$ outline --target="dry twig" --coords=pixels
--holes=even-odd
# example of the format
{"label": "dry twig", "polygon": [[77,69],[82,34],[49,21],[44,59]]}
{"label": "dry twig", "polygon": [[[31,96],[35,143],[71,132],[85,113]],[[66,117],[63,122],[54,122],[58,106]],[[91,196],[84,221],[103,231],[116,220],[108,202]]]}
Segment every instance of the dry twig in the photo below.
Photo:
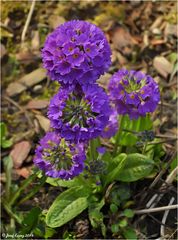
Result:
{"label": "dry twig", "polygon": [[28,14],[27,19],[24,26],[21,37],[21,42],[23,43],[24,42],[26,33],[31,20],[35,5],[35,0],[32,0],[32,1],[29,13]]}

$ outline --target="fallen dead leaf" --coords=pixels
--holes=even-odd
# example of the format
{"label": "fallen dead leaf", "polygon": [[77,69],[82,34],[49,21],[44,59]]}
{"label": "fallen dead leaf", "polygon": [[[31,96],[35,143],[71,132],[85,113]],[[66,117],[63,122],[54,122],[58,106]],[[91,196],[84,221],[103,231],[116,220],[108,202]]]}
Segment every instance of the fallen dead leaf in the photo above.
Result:
{"label": "fallen dead leaf", "polygon": [[173,66],[165,57],[161,56],[158,56],[154,58],[153,63],[154,68],[158,71],[157,72],[165,78],[167,78],[170,73],[171,75],[172,69],[173,71]]}
{"label": "fallen dead leaf", "polygon": [[38,120],[41,127],[45,132],[49,131],[50,127],[50,120],[45,117],[41,115],[36,115],[36,117]]}
{"label": "fallen dead leaf", "polygon": [[26,86],[25,86],[18,82],[13,82],[15,83],[10,83],[7,88],[6,91],[9,96],[14,96],[19,94],[25,90],[26,90]]}
{"label": "fallen dead leaf", "polygon": [[39,50],[40,46],[40,39],[39,32],[38,31],[34,31],[33,33],[33,37],[31,43],[32,50]]}
{"label": "fallen dead leaf", "polygon": [[120,27],[117,27],[114,32],[112,36],[112,40],[114,48],[120,50],[124,55],[128,55],[131,54],[133,45],[137,43],[134,39],[130,34],[129,31],[124,28]]}
{"label": "fallen dead leaf", "polygon": [[9,84],[6,90],[7,94],[12,97],[22,92],[28,88],[33,86],[33,85],[37,84],[42,81],[46,78],[46,70],[39,68],[28,74],[22,77],[19,81],[15,82]]}
{"label": "fallen dead leaf", "polygon": [[165,29],[164,34],[166,35],[164,36],[172,35],[176,37],[178,37],[178,25],[175,25],[167,23]]}
{"label": "fallen dead leaf", "polygon": [[31,144],[27,141],[22,141],[18,143],[14,145],[14,146],[11,152],[10,151],[10,155],[12,158],[14,166],[14,168],[18,168],[22,165],[24,161],[27,157],[31,149]]}
{"label": "fallen dead leaf", "polygon": [[42,109],[46,108],[49,104],[49,101],[45,100],[42,100],[34,99],[29,102],[28,103],[26,107],[28,109]]}
{"label": "fallen dead leaf", "polygon": [[24,168],[16,169],[16,173],[21,176],[25,178],[28,178],[31,174],[31,167],[22,167]]}
{"label": "fallen dead leaf", "polygon": [[63,17],[56,15],[51,15],[49,19],[49,24],[53,29],[57,28],[57,27],[65,22],[65,19]]}
{"label": "fallen dead leaf", "polygon": [[151,39],[151,44],[154,45],[166,44],[165,43],[167,42],[163,39],[153,39],[152,41]]}
{"label": "fallen dead leaf", "polygon": [[16,59],[20,62],[25,64],[29,64],[34,62],[34,60],[38,60],[39,58],[37,55],[32,52],[28,50],[24,50],[20,51],[17,55],[16,53]]}

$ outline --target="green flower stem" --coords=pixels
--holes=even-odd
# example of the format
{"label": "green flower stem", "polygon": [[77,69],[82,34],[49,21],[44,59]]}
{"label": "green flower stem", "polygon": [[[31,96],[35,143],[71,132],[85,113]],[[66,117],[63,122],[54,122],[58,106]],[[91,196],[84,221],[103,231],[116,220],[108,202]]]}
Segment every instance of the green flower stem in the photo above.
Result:
{"label": "green flower stem", "polygon": [[9,203],[10,206],[12,206],[18,198],[23,190],[27,188],[27,186],[31,184],[36,177],[37,176],[35,172],[34,174],[31,175],[28,179],[24,180],[21,186],[16,192]]}
{"label": "green flower stem", "polygon": [[145,142],[142,152],[143,156],[146,152],[146,148],[148,143],[146,140],[146,144]]}
{"label": "green flower stem", "polygon": [[114,157],[117,153],[117,151],[121,136],[124,123],[124,116],[120,115],[119,118],[119,122],[118,120],[119,126],[119,130],[116,135],[116,139],[114,148],[113,155]]}
{"label": "green flower stem", "polygon": [[17,203],[17,205],[19,205],[26,201],[36,194],[39,190],[40,188],[41,190],[41,187],[45,184],[47,177],[48,176],[43,176],[40,180],[40,184],[32,189],[28,194]]}
{"label": "green flower stem", "polygon": [[22,222],[22,221],[16,214],[12,212],[11,207],[7,202],[3,201],[2,204],[3,202],[3,206],[6,211],[10,217],[14,219],[17,223],[21,224]]}

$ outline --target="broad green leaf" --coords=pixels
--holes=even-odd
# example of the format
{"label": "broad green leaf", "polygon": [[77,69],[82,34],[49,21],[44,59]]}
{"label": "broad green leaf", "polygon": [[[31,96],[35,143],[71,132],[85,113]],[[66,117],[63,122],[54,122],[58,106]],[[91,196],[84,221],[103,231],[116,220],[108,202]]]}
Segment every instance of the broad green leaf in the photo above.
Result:
{"label": "broad green leaf", "polygon": [[84,210],[88,207],[88,201],[87,199],[90,193],[85,188],[81,187],[73,187],[60,194],[53,203],[49,209],[46,218],[46,223],[48,226],[53,228],[62,226],[63,225],[78,215]]}
{"label": "broad green leaf", "polygon": [[71,187],[77,186],[77,185],[80,181],[76,178],[67,181],[55,178],[50,178],[49,176],[46,180],[47,183],[53,186],[58,186],[70,188]]}
{"label": "broad green leaf", "polygon": [[53,186],[58,186],[62,187],[71,188],[77,186],[82,186],[80,185],[87,187],[85,188],[90,189],[91,186],[87,184],[87,183],[83,177],[84,176],[78,176],[71,180],[64,180],[57,178],[59,179],[55,178],[50,178],[49,176],[46,180],[47,183]]}
{"label": "broad green leaf", "polygon": [[[110,183],[117,179],[120,173],[124,167],[126,158],[127,158],[127,155],[123,153],[121,154],[120,154],[113,159],[111,164],[110,165],[108,169],[108,173],[105,177],[105,182],[104,184],[105,186]],[[112,171],[111,169],[112,166]]]}
{"label": "broad green leaf", "polygon": [[117,180],[128,182],[136,181],[149,175],[149,174],[152,170],[154,165],[154,161],[148,158],[148,157],[138,153],[132,153],[134,154],[129,154],[125,160],[125,165],[121,172],[119,174],[117,178]]}

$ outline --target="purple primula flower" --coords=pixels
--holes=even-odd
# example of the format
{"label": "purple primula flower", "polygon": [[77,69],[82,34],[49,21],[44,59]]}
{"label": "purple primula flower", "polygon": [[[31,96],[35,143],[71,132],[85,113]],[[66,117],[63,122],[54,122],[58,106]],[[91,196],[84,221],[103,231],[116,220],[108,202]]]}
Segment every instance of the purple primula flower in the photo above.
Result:
{"label": "purple primula flower", "polygon": [[104,138],[110,138],[115,135],[118,130],[118,114],[116,110],[112,110],[112,112],[109,118],[109,121],[107,125],[104,129],[101,135]]}
{"label": "purple primula flower", "polygon": [[65,23],[54,30],[47,38],[42,51],[42,55],[43,65],[47,70],[49,75],[52,80],[56,80],[60,82],[62,86],[74,86],[78,83],[82,85],[93,83],[103,74],[106,72],[111,64],[111,52],[110,47],[104,34],[97,26],[88,22],[78,20],[74,20]]}
{"label": "purple primula flower", "polygon": [[62,88],[59,91],[52,99],[50,103],[49,108],[48,115],[51,122],[51,127],[55,129],[63,137],[67,140],[76,143],[90,140],[90,139],[98,137],[106,126],[108,122],[111,111],[109,104],[109,99],[107,95],[102,88],[97,85],[98,84],[93,84],[82,88],[78,87],[78,90],[74,91],[70,89]]}
{"label": "purple primula flower", "polygon": [[82,144],[72,144],[68,142],[63,139],[59,135],[54,132],[49,132],[40,140],[40,144],[36,149],[36,154],[34,160],[34,164],[39,168],[44,171],[47,176],[54,178],[59,178],[67,180],[71,179],[76,176],[80,174],[83,171],[84,167],[84,161],[86,158],[84,145]]}
{"label": "purple primula flower", "polygon": [[147,113],[154,112],[160,100],[160,94],[158,84],[154,81],[152,77],[141,72],[137,72],[133,70],[130,71],[123,69],[113,75],[111,79],[109,84],[110,100],[114,103],[118,113],[122,115],[128,114],[131,119],[137,119],[141,116],[146,116]]}

